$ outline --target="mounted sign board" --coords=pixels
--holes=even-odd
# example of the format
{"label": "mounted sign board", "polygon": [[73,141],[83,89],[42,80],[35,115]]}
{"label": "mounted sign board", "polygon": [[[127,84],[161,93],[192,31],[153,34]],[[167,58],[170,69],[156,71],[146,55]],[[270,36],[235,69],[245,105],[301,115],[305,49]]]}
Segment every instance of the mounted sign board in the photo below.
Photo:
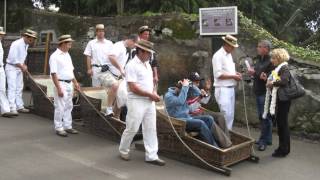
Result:
{"label": "mounted sign board", "polygon": [[227,7],[220,7],[204,8],[200,8],[199,11],[200,33],[200,35],[220,35],[233,34],[237,34],[238,32],[238,21],[237,10],[237,6],[231,6]]}

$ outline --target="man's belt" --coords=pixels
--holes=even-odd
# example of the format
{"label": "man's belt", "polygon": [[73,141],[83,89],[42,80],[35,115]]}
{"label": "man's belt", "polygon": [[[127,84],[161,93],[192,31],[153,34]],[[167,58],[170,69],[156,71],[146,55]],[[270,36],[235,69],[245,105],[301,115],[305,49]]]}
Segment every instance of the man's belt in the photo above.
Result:
{"label": "man's belt", "polygon": [[73,80],[66,80],[58,79],[58,81],[69,83],[73,82],[71,81]]}
{"label": "man's belt", "polygon": [[94,64],[90,65],[93,67],[102,67],[102,65]]}

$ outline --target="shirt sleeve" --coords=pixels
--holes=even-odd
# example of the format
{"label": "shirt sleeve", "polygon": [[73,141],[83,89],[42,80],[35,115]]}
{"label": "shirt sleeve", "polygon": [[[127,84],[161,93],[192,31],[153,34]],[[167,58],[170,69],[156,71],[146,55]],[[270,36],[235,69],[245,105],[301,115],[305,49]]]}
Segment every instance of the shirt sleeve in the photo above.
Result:
{"label": "shirt sleeve", "polygon": [[92,56],[92,50],[91,43],[90,41],[87,45],[83,54],[87,56]]}
{"label": "shirt sleeve", "polygon": [[56,59],[52,56],[50,56],[49,62],[50,70],[50,74],[57,73],[57,66]]}
{"label": "shirt sleeve", "polygon": [[157,59],[155,54],[153,53],[151,57],[151,59],[150,64],[152,68],[156,67],[159,68],[158,60]]}
{"label": "shirt sleeve", "polygon": [[116,45],[111,46],[111,52],[110,50],[109,55],[115,56],[117,58],[120,56],[121,52],[119,46],[118,48],[118,44],[114,44]]}
{"label": "shirt sleeve", "polygon": [[16,44],[15,43],[11,45],[9,50],[8,57],[8,61],[9,59],[8,63],[15,64],[19,63],[18,56],[19,58],[18,52],[18,48]]}
{"label": "shirt sleeve", "polygon": [[132,66],[133,65],[129,64],[128,65],[125,69],[126,77],[126,81],[129,82],[137,82],[138,78],[137,74],[135,70]]}
{"label": "shirt sleeve", "polygon": [[223,74],[222,69],[222,63],[218,55],[216,55],[218,54],[214,55],[212,61],[213,69],[213,73],[214,77],[218,78]]}

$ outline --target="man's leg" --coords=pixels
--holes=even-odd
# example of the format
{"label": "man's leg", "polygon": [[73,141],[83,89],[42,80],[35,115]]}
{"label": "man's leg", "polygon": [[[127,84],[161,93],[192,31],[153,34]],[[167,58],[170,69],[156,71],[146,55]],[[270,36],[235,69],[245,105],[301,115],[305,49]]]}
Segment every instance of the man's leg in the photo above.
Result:
{"label": "man's leg", "polygon": [[153,161],[158,159],[158,154],[157,156],[158,148],[158,143],[156,125],[156,112],[155,103],[153,102],[147,102],[150,100],[145,100],[144,106],[148,106],[143,118],[142,125],[143,138],[144,144],[146,151],[146,155],[145,157],[146,161]]}
{"label": "man's leg", "polygon": [[65,105],[66,94],[67,96],[66,91],[63,83],[60,83],[61,88],[64,95],[63,97],[59,97],[58,94],[57,90],[55,87],[54,94],[54,108],[55,106],[54,115],[54,127],[56,131],[62,131],[64,130],[63,125],[63,117],[66,103]]}
{"label": "man's leg", "polygon": [[226,120],[226,123],[229,130],[231,130],[233,125],[234,115],[235,98],[234,93],[234,88],[230,88],[220,87],[218,88],[216,88],[215,95],[217,101],[219,106],[220,111],[223,113]]}
{"label": "man's leg", "polygon": [[[72,114],[71,114],[73,107],[73,100],[72,102],[73,94],[73,84],[71,83],[67,83],[65,84],[66,90],[64,96],[67,96],[64,98],[65,102],[63,117],[63,126],[64,130],[68,129],[72,129]],[[63,81],[62,83],[64,83]]]}
{"label": "man's leg", "polygon": [[138,101],[140,100],[136,99],[128,99],[127,106],[128,104],[128,111],[126,119],[126,128],[123,133],[122,135],[120,144],[119,149],[120,153],[123,154],[128,155],[130,151],[130,146],[133,139],[133,138],[137,132],[144,116],[145,109],[145,105]]}
{"label": "man's leg", "polygon": [[202,120],[198,119],[191,118],[186,120],[186,130],[189,131],[195,131],[200,132],[200,138],[207,143],[208,143],[214,146],[218,147],[214,139],[210,130],[207,126]]}
{"label": "man's leg", "polygon": [[5,73],[3,69],[3,67],[0,67],[1,68],[0,71],[0,104],[1,112],[0,110],[1,114],[2,114],[10,112],[10,109],[9,102],[6,95],[6,78]]}
{"label": "man's leg", "polygon": [[8,99],[10,107],[10,111],[13,112],[17,110],[16,105],[16,82],[17,74],[17,70],[13,69],[8,69],[7,71],[6,69],[7,81],[8,87],[7,91]]}
{"label": "man's leg", "polygon": [[24,103],[22,97],[24,83],[23,80],[23,73],[20,71],[17,72],[16,81],[16,102],[17,110],[22,109],[24,109]]}

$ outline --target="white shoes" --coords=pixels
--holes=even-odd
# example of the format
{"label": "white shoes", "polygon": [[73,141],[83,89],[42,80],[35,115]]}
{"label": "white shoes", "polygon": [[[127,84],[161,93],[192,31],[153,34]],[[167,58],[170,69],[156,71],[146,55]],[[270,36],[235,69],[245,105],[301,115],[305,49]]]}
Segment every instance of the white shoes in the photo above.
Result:
{"label": "white shoes", "polygon": [[22,108],[17,110],[19,113],[29,113],[30,111],[30,110],[25,108]]}
{"label": "white shoes", "polygon": [[107,107],[106,110],[106,116],[113,116],[114,112],[113,114],[113,108],[111,107]]}

